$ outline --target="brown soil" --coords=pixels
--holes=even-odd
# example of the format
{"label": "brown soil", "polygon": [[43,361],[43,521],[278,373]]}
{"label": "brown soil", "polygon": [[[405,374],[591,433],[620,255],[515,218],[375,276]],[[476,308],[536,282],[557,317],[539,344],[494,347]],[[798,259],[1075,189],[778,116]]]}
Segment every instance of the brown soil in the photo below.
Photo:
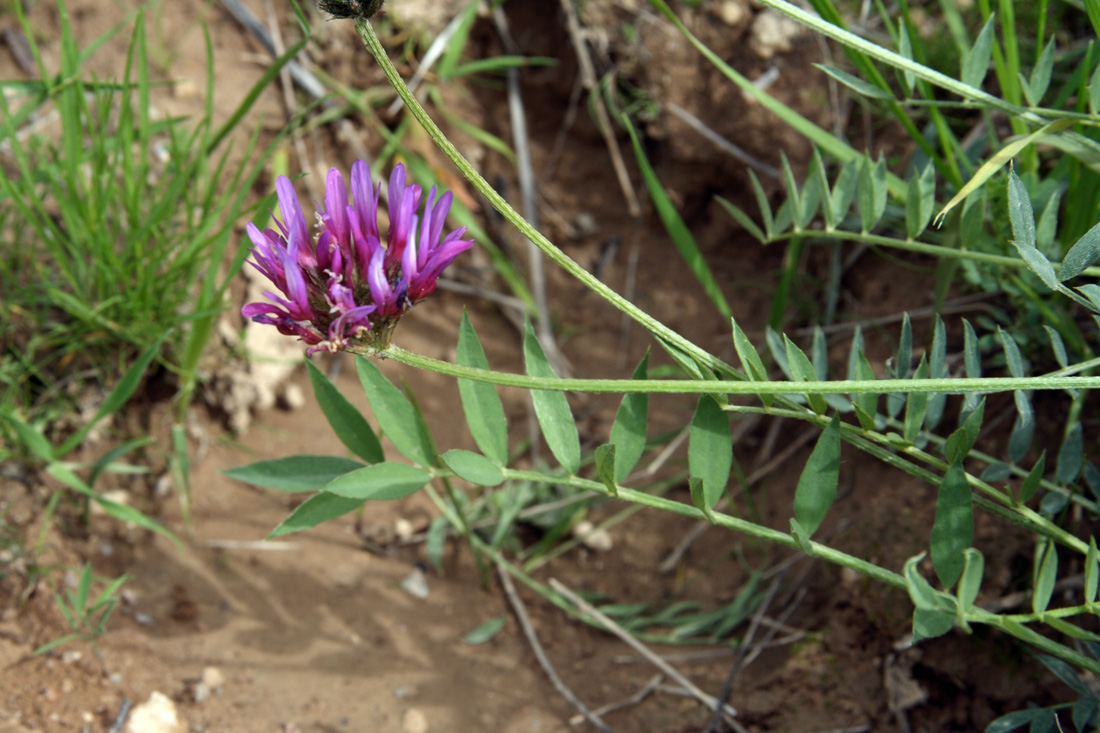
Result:
{"label": "brown soil", "polygon": [[[410,596],[400,585],[425,558],[422,545],[390,542],[398,519],[423,530],[436,511],[424,496],[371,506],[360,527],[351,516],[277,544],[258,543],[294,506],[292,496],[247,488],[220,475],[222,470],[255,460],[299,453],[343,453],[311,397],[301,409],[265,411],[244,436],[227,435],[215,414],[200,417],[203,442],[194,447],[192,529],[186,533],[174,499],[154,499],[144,483],[127,484],[132,501],[187,538],[183,552],[164,540],[95,516],[89,526],[59,521],[48,534],[43,565],[77,568],[89,559],[102,576],[130,575],[126,600],[100,642],[104,667],[82,642],[36,657],[31,650],[66,631],[48,589],[65,580],[59,570],[33,584],[12,561],[0,587],[0,731],[109,730],[125,700],[140,702],[157,690],[172,698],[192,731],[377,731],[426,730],[567,731],[575,710],[548,684],[498,584],[482,587],[468,549],[451,541],[442,577],[429,572],[427,599]],[[1029,701],[1046,705],[1052,685],[1012,642],[981,630],[904,649],[912,606],[905,594],[808,559],[793,558],[768,614],[801,633],[766,651],[738,675],[729,700],[751,731],[898,730],[974,730]],[[706,301],[651,211],[636,221],[626,213],[603,139],[581,103],[573,120],[568,103],[578,69],[557,3],[515,0],[506,5],[513,33],[523,53],[556,57],[560,66],[523,72],[535,170],[544,171],[559,134],[567,135],[551,173],[540,182],[546,231],[571,256],[591,268],[613,238],[621,245],[603,276],[614,289],[625,290],[629,257],[639,255],[634,299],[644,309],[725,359],[735,359],[727,326]],[[611,529],[614,551],[573,550],[535,575],[626,603],[688,598],[711,608],[728,603],[748,582],[751,568],[772,568],[790,554],[710,528],[668,574],[656,569],[693,527],[691,520],[644,510]],[[721,154],[676,119],[662,114],[646,129],[652,162],[699,241],[741,324],[760,337],[784,252],[748,239],[712,199],[716,192],[755,212],[742,164]],[[804,142],[738,93],[656,16],[593,1],[589,23],[611,43],[605,58],[660,103],[677,103],[756,157],[776,166],[781,149],[800,167],[810,153]],[[853,452],[844,453],[844,494],[822,532],[839,548],[893,569],[926,547],[936,491]],[[656,674],[615,638],[571,619],[533,593],[520,591],[539,637],[564,682],[591,708],[629,698]],[[217,6],[180,2],[159,5],[153,16],[174,78],[203,79],[201,19],[209,21],[218,65],[217,111],[224,116],[263,70],[263,49]],[[625,376],[650,345],[641,332],[561,273],[551,272],[550,300],[562,345],[576,376]],[[782,72],[771,92],[827,126],[825,87],[809,64],[818,47],[804,39],[768,63],[748,48],[748,19],[729,27],[712,14],[685,11],[695,32],[749,78],[775,64]],[[490,304],[442,292],[407,318],[396,338],[401,347],[450,359],[462,307],[468,307],[494,368],[520,371],[519,334]],[[846,282],[841,308],[852,318],[877,317],[929,304],[931,275],[904,274],[915,285],[896,292],[897,266],[866,256]],[[412,387],[441,448],[470,448],[453,380],[388,363],[382,370]],[[1017,589],[1030,570],[1028,537],[982,515],[975,535],[991,572],[984,590],[990,597]],[[660,691],[605,718],[619,731],[683,731],[704,729],[710,714],[694,701]],[[347,22],[320,22],[314,61],[356,89],[384,83]],[[510,140],[505,96],[500,85],[469,86],[443,85],[449,106],[475,125]],[[752,488],[753,509],[768,526],[786,527],[796,478],[809,449],[804,445]],[[46,486],[36,479],[0,485],[6,523],[33,543]],[[751,424],[736,446],[747,472],[767,463],[802,432],[798,426]],[[573,403],[588,446],[605,441],[617,401],[588,397]],[[92,39],[119,19],[118,7],[98,0],[74,0],[70,5],[80,37]],[[727,656],[675,663],[696,685],[713,694],[722,688],[733,660]],[[517,191],[509,163],[455,134],[489,178]],[[653,400],[651,435],[683,423],[692,406],[685,400]],[[125,52],[124,35],[104,47],[91,63],[100,76],[119,72]],[[46,53],[56,57],[56,11],[43,2],[33,8]],[[489,643],[471,647],[463,635],[497,615],[509,618],[503,631]],[[826,257],[811,250],[799,297],[812,304]],[[326,127],[306,143],[320,148],[346,170],[350,154]],[[270,89],[256,112],[273,131],[286,120],[279,95]],[[525,432],[527,406],[523,394],[503,391],[517,439]],[[196,684],[206,667],[217,667],[225,681],[207,698],[196,702]],[[163,405],[139,406],[163,447],[168,421]],[[202,100],[179,90],[160,102],[172,115],[193,110]],[[500,52],[494,31],[481,19],[471,42],[486,54]],[[345,366],[338,382],[350,399],[367,409],[353,370]],[[460,264],[470,278],[486,260],[475,252]],[[0,55],[0,77],[21,76],[8,55]],[[526,259],[518,236],[506,234],[518,262]],[[590,516],[604,519],[623,507],[605,503]],[[628,20],[638,32],[631,44],[620,35]],[[150,461],[163,467],[167,448],[151,451]],[[888,354],[884,341],[872,344],[872,356]],[[367,145],[376,150],[383,141],[367,131]],[[309,394],[300,372],[292,380]]]}

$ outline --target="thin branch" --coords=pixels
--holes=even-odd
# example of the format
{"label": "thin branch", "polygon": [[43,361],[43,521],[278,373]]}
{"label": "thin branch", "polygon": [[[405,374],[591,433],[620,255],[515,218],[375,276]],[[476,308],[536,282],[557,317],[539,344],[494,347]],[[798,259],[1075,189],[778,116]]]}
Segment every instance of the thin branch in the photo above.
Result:
{"label": "thin branch", "polygon": [[[635,705],[641,702],[660,686],[663,680],[663,676],[659,674],[652,678],[632,696],[618,702],[605,705],[592,712],[597,715],[602,715]],[[581,715],[576,715],[569,719],[570,725],[577,726],[586,719]]]}
{"label": "thin branch", "polygon": [[546,655],[531,625],[525,609],[508,572],[499,562],[498,571],[502,585],[526,637],[539,663],[559,693],[579,711],[581,715],[600,730],[612,733],[612,729],[606,725],[596,713],[590,710],[569,690],[557,674]]}
{"label": "thin branch", "polygon": [[714,697],[704,692],[681,673],[662,659],[607,616],[555,579],[551,578],[548,585],[576,606],[581,611],[602,624],[606,629],[643,656],[666,675],[675,681],[709,709],[719,706],[727,722],[740,732],[746,730],[735,721],[736,710],[727,704],[721,703]]}

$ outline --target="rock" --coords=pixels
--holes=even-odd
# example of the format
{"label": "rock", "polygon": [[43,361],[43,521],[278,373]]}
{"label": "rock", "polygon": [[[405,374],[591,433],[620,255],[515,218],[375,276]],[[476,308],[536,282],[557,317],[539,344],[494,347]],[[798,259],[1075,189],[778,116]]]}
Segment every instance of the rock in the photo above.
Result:
{"label": "rock", "polygon": [[411,521],[404,518],[399,518],[394,525],[394,534],[400,541],[405,542],[412,538],[415,534],[415,527]]}
{"label": "rock", "polygon": [[427,720],[424,714],[419,710],[415,708],[408,709],[403,717],[403,731],[406,733],[427,733],[429,728]]}
{"label": "rock", "polygon": [[225,684],[225,678],[223,673],[217,667],[209,666],[203,669],[201,675],[201,682],[209,686],[210,690],[217,691]]}
{"label": "rock", "polygon": [[155,691],[150,695],[148,700],[134,707],[130,714],[123,733],[182,733],[184,729],[174,703],[162,693]]}
{"label": "rock", "polygon": [[602,552],[610,551],[613,547],[613,540],[607,529],[597,529],[593,523],[587,520],[583,520],[575,525],[571,533],[579,539],[584,545],[590,549]]}
{"label": "rock", "polygon": [[751,16],[751,11],[744,0],[723,0],[715,9],[715,13],[721,21],[730,26],[738,26]]}
{"label": "rock", "polygon": [[416,568],[401,582],[400,587],[411,595],[419,599],[427,599],[429,592],[425,574],[420,568]]}
{"label": "rock", "polygon": [[791,50],[793,39],[802,34],[804,29],[800,24],[784,15],[770,9],[763,11],[756,15],[752,26],[749,44],[751,49],[762,58],[769,59],[778,53],[787,52]]}

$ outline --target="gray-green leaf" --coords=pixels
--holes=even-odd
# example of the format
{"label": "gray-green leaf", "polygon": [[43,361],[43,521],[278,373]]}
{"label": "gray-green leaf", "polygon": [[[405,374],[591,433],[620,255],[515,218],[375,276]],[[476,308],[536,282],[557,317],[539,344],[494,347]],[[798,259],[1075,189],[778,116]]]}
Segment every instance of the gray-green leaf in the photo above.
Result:
{"label": "gray-green leaf", "polygon": [[384,460],[382,448],[376,435],[360,412],[347,399],[319,368],[307,359],[306,368],[317,401],[335,434],[348,449],[368,463],[376,463]]}
{"label": "gray-green leaf", "polygon": [[432,478],[427,472],[409,465],[391,462],[385,462],[365,467],[336,478],[324,487],[324,491],[351,499],[366,500],[392,500],[406,497],[414,493],[424,486]]}
{"label": "gray-green leaf", "polygon": [[960,458],[954,461],[948,469],[940,485],[930,546],[933,565],[938,578],[945,588],[950,588],[958,579],[962,571],[964,560],[963,551],[973,544],[973,519],[970,487]]}
{"label": "gray-green leaf", "polygon": [[496,486],[504,481],[504,475],[499,465],[482,455],[477,453],[458,449],[454,449],[443,454],[441,458],[444,463],[461,478],[478,485],[489,487]]}
{"label": "gray-green leaf", "polygon": [[231,478],[256,486],[288,492],[317,491],[336,478],[350,472],[365,467],[361,462],[337,456],[307,455],[296,455],[278,459],[261,461],[224,470],[223,474]]}
{"label": "gray-green leaf", "polygon": [[840,451],[840,416],[834,416],[819,438],[802,472],[796,490],[794,505],[795,516],[802,528],[810,535],[816,531],[831,507],[835,497],[839,479]]}
{"label": "gray-green leaf", "polygon": [[[507,464],[507,423],[502,403],[495,385],[459,378],[458,386],[468,427],[476,443],[484,454],[502,466]],[[484,351],[465,310],[459,332],[456,361],[461,365],[481,369],[489,369]]]}
{"label": "gray-green leaf", "polygon": [[[562,467],[569,473],[575,475],[580,469],[580,450],[579,435],[565,394],[558,391],[532,390],[531,394],[537,419],[549,448]],[[548,378],[556,377],[543,350],[536,337],[529,319],[525,318],[524,339],[524,350],[526,369],[530,376]]]}
{"label": "gray-green leaf", "polygon": [[690,430],[688,454],[690,476],[701,480],[706,507],[711,508],[716,504],[725,489],[732,465],[732,446],[729,419],[726,413],[710,395],[701,395]]}
{"label": "gray-green leaf", "polygon": [[382,374],[372,362],[361,356],[356,356],[357,371],[368,400],[381,429],[393,444],[405,457],[423,466],[434,465],[432,443],[420,417],[406,396]]}

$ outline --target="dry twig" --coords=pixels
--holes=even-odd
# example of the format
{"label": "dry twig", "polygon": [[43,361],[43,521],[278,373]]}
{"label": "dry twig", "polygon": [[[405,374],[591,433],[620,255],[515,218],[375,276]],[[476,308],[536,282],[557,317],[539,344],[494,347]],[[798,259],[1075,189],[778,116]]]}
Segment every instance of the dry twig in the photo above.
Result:
{"label": "dry twig", "polygon": [[600,730],[611,733],[612,729],[607,726],[595,712],[589,710],[566,686],[557,674],[546,655],[530,623],[528,616],[508,571],[504,566],[498,563],[498,571],[502,585],[526,637],[539,663],[559,693],[579,711],[581,715]]}
{"label": "dry twig", "polygon": [[548,585],[576,606],[581,611],[596,620],[608,630],[648,660],[690,694],[711,710],[719,705],[724,720],[738,731],[746,731],[734,718],[736,710],[727,704],[721,703],[714,697],[704,692],[681,673],[645,646],[614,621],[552,577]]}

